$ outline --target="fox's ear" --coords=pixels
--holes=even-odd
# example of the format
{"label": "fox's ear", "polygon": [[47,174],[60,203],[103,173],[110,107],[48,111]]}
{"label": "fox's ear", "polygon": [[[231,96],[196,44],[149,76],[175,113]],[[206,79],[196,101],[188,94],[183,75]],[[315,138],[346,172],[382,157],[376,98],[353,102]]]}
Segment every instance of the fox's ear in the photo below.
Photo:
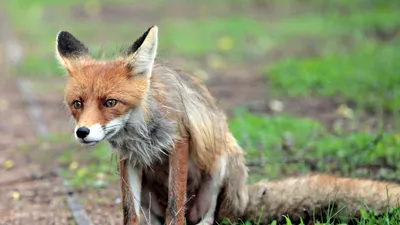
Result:
{"label": "fox's ear", "polygon": [[56,56],[61,65],[62,65],[71,72],[72,70],[76,68],[78,61],[86,58],[90,58],[88,49],[82,42],[77,39],[70,33],[66,31],[61,31],[57,34],[56,43]]}
{"label": "fox's ear", "polygon": [[132,71],[133,75],[137,75],[141,74],[145,75],[149,77],[151,76],[152,69],[156,55],[157,51],[158,39],[158,27],[154,25],[151,27],[131,45],[128,49],[126,53],[127,57],[127,65]]}

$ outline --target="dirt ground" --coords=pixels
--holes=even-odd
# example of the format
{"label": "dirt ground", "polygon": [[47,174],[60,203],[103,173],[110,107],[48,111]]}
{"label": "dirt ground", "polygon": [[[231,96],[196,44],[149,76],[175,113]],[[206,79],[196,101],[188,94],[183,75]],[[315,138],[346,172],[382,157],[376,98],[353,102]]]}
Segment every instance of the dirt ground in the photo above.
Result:
{"label": "dirt ground", "polygon": [[64,196],[64,189],[55,175],[54,166],[48,163],[42,164],[35,159],[38,155],[48,154],[46,153],[53,150],[56,146],[47,149],[43,148],[23,150],[24,146],[28,146],[37,142],[37,135],[33,126],[26,112],[26,103],[19,92],[19,89],[15,80],[0,78],[0,118],[2,118],[2,122],[0,126],[0,161],[1,165],[5,165],[7,160],[12,160],[14,165],[9,169],[1,167],[0,192],[1,199],[0,204],[0,224],[70,224],[71,216],[66,207]]}

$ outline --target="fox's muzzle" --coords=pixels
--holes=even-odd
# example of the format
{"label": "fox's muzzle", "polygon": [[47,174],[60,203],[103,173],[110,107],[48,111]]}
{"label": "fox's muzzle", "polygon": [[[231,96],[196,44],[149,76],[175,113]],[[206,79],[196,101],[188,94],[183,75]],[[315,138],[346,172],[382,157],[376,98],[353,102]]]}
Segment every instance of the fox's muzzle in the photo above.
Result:
{"label": "fox's muzzle", "polygon": [[113,120],[104,125],[97,123],[89,126],[86,124],[81,123],[81,124],[78,123],[75,129],[74,136],[75,134],[75,139],[80,143],[86,146],[89,146],[94,145],[102,141],[111,137],[117,133],[124,125],[126,121],[128,118],[129,114],[128,113],[125,117],[121,117]]}
{"label": "fox's muzzle", "polygon": [[80,143],[87,146],[89,145],[93,145],[101,141],[105,138],[105,131],[103,126],[97,123],[91,126],[81,125],[82,126],[77,125],[75,132],[75,139]]}

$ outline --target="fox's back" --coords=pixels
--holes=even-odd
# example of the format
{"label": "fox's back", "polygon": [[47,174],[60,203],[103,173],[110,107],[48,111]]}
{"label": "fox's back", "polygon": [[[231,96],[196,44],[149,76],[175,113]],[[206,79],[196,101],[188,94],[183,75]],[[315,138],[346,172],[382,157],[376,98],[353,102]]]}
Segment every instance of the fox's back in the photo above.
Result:
{"label": "fox's back", "polygon": [[222,155],[239,154],[243,153],[230,133],[225,114],[221,110],[205,85],[198,79],[189,74],[170,69],[159,65],[154,66],[150,87],[150,92],[154,101],[159,105],[159,109],[166,117],[177,122],[176,126],[178,135],[184,133],[190,136],[190,148],[189,150],[191,159],[200,169],[208,171],[212,170],[210,162]]}

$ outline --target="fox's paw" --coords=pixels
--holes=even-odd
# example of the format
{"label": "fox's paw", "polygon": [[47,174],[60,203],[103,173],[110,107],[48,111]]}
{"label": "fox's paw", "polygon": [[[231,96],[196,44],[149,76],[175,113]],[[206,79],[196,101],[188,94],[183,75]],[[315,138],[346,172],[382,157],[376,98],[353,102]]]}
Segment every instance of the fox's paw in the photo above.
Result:
{"label": "fox's paw", "polygon": [[218,220],[225,218],[227,218],[231,220],[231,221],[235,221],[241,217],[243,215],[249,200],[247,191],[241,191],[243,192],[239,192],[232,194],[228,194],[227,198],[223,201],[219,210]]}
{"label": "fox's paw", "polygon": [[203,219],[198,223],[195,225],[213,225],[214,223],[214,217],[208,217]]}

